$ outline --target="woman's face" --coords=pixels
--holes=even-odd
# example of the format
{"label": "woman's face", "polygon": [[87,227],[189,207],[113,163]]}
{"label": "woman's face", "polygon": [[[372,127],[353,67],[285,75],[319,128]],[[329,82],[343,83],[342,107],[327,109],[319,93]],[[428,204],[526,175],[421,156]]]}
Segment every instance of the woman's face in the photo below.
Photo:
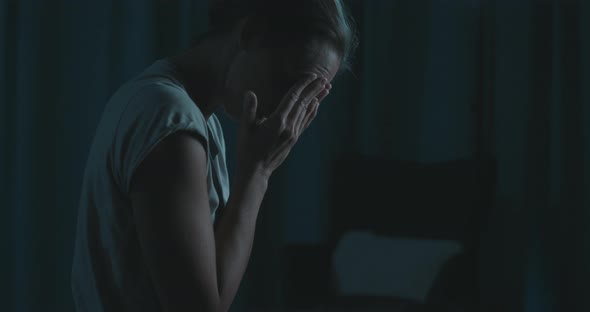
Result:
{"label": "woman's face", "polygon": [[245,49],[240,50],[230,68],[226,86],[229,90],[230,98],[224,107],[225,111],[234,119],[239,120],[242,111],[243,95],[247,90],[251,90],[257,95],[258,105],[258,117],[268,116],[273,112],[287,92],[294,84],[307,74],[314,73],[321,77],[325,77],[330,83],[337,73],[340,66],[341,59],[336,50],[327,41],[313,40],[303,45],[289,48],[264,48],[254,42]]}

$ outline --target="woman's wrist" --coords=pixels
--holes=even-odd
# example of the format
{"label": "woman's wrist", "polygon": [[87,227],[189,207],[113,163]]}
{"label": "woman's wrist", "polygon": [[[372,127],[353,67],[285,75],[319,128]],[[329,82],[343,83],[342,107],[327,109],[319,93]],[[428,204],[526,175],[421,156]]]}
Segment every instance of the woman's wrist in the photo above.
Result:
{"label": "woman's wrist", "polygon": [[238,185],[250,184],[252,183],[266,187],[272,173],[265,169],[261,166],[257,166],[247,170],[242,170],[238,167],[236,174],[236,181]]}
{"label": "woman's wrist", "polygon": [[269,176],[262,171],[257,170],[243,171],[238,170],[234,180],[228,204],[228,207],[236,204],[240,207],[238,215],[242,217],[251,217],[257,215],[264,196],[268,187]]}

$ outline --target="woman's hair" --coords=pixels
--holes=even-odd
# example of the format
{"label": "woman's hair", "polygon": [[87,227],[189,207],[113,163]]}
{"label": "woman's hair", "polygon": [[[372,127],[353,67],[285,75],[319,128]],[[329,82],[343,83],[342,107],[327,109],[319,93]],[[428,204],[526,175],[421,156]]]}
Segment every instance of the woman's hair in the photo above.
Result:
{"label": "woman's hair", "polygon": [[358,45],[358,37],[353,19],[343,4],[341,0],[213,0],[210,6],[209,13],[209,31],[199,37],[198,41],[206,37],[230,31],[243,17],[248,17],[247,30],[248,37],[260,36],[262,44],[266,44],[270,47],[277,47],[294,45],[314,39],[328,40],[340,54],[342,58],[340,70],[350,70],[352,57]]}

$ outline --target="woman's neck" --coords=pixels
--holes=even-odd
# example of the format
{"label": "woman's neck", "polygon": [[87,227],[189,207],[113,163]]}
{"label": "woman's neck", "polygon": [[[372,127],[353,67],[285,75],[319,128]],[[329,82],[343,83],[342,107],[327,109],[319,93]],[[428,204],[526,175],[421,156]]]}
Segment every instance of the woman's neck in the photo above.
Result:
{"label": "woman's neck", "polygon": [[172,63],[176,66],[181,76],[181,80],[187,93],[196,104],[202,112],[206,119],[223,103],[225,95],[225,83],[227,78],[227,74],[235,49],[232,48],[231,40],[227,37],[217,37],[206,39],[199,44],[187,49],[176,55],[169,58]]}

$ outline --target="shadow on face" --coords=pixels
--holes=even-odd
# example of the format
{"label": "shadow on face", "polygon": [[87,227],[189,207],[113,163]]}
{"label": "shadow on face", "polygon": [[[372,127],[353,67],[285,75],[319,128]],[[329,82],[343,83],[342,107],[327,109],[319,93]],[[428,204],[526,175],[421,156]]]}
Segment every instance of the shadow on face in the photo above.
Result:
{"label": "shadow on face", "polygon": [[273,112],[293,85],[308,74],[314,73],[321,77],[326,77],[330,83],[334,78],[340,68],[341,57],[329,42],[316,39],[308,41],[304,44],[293,44],[283,47],[264,47],[254,42],[247,48],[239,52],[229,73],[229,87],[237,105],[226,107],[226,112],[235,119],[239,119],[243,94],[248,90],[252,90],[257,95],[258,103],[258,117],[267,117]]}

